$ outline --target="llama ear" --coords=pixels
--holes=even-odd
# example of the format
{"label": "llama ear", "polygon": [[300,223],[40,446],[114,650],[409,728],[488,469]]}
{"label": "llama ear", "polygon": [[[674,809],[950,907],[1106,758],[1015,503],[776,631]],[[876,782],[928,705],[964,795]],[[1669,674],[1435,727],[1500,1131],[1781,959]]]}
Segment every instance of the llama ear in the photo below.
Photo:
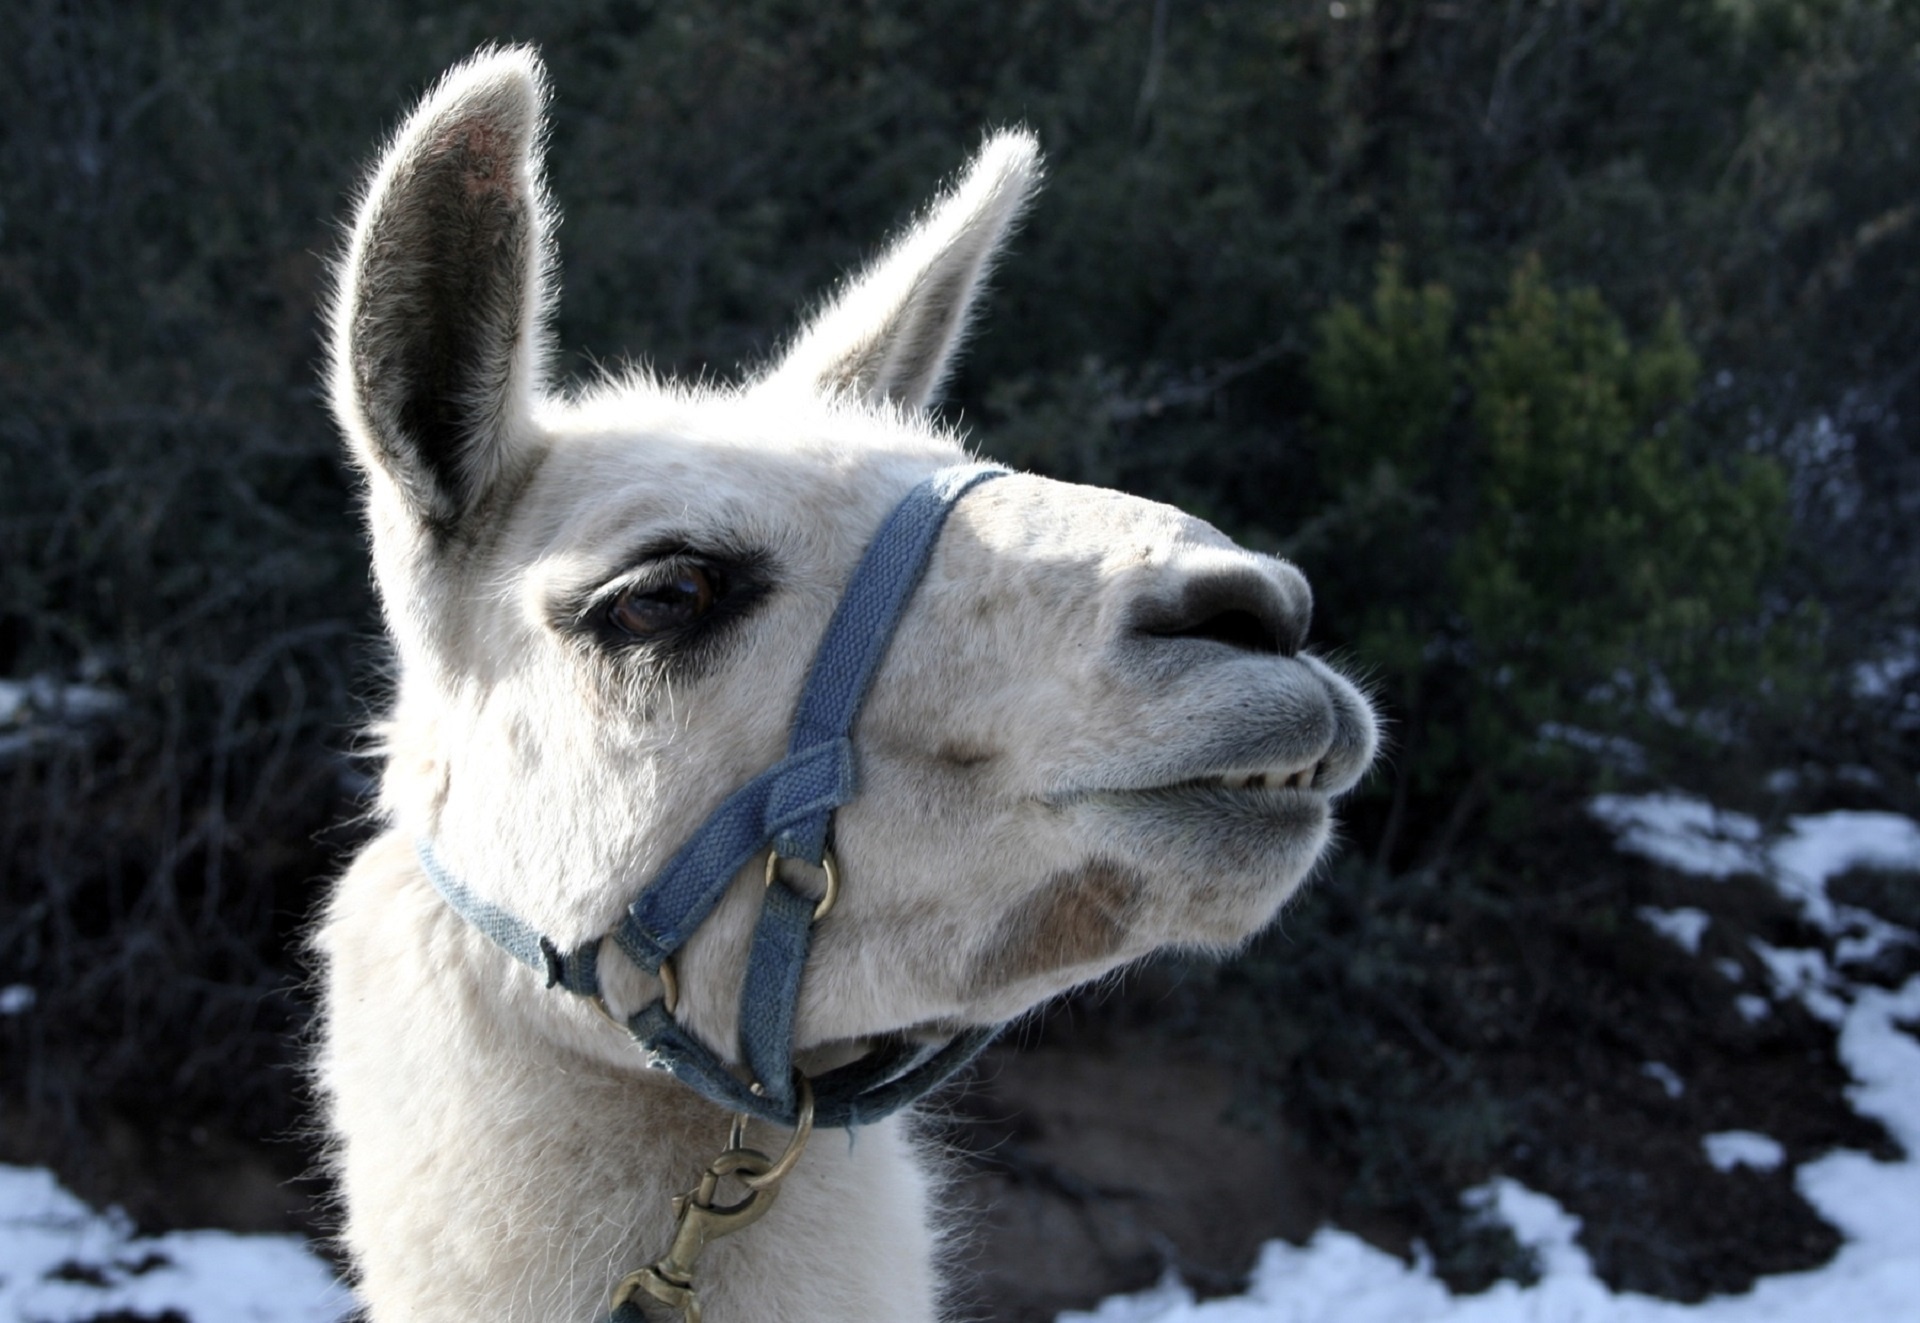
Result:
{"label": "llama ear", "polygon": [[415,519],[440,533],[452,532],[529,453],[532,400],[539,390],[548,306],[551,222],[542,179],[541,146],[546,88],[543,67],[530,49],[487,50],[445,75],[392,139],[359,207],[330,315],[330,388],[333,409],[363,467],[389,476]]}
{"label": "llama ear", "polygon": [[917,411],[926,408],[944,382],[965,332],[972,303],[989,265],[1038,184],[1041,172],[1037,141],[1028,130],[1012,130],[989,138],[955,185],[932,205],[926,216],[865,271],[850,282],[803,331],[769,379]]}

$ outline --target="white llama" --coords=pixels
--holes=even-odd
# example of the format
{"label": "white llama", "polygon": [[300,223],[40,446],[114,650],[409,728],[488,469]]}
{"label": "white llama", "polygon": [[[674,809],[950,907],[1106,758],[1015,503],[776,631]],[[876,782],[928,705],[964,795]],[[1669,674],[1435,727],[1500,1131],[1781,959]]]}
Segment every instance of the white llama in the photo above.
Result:
{"label": "white llama", "polygon": [[[670,384],[638,373],[560,398],[544,384],[554,218],[542,186],[543,70],[531,52],[499,49],[452,70],[397,132],[361,201],[331,315],[331,402],[365,478],[374,567],[398,659],[398,698],[384,730],[383,833],[342,878],[315,942],[324,964],[325,1035],[315,1070],[335,1136],[348,1246],[373,1320],[591,1320],[615,1307],[623,1320],[704,1316],[709,1323],[932,1320],[939,1315],[937,1169],[897,1105],[950,1071],[984,1029],[1160,947],[1230,949],[1267,924],[1325,847],[1332,799],[1358,779],[1375,750],[1375,719],[1355,687],[1302,650],[1311,597],[1301,574],[1170,508],[1108,491],[969,468],[960,440],[924,415],[949,366],[981,277],[1037,180],[1036,145],[1022,131],[996,135],[925,217],[813,319],[776,365],[738,386]],[[874,593],[862,551],[886,562],[902,539],[924,543],[876,625],[858,618]],[[850,663],[842,645],[865,656],[819,740],[789,728]],[[816,1092],[822,1134],[793,1139]]]}

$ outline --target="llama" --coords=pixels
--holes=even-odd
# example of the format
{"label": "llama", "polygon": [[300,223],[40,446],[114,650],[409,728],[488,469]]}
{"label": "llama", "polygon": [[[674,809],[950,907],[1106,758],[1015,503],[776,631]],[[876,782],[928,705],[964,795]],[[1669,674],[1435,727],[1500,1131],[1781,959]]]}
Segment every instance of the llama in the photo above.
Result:
{"label": "llama", "polygon": [[[1229,950],[1266,925],[1326,847],[1332,802],[1372,760],[1376,721],[1355,686],[1303,650],[1311,596],[1299,572],[1167,507],[1116,493],[978,467],[926,410],[948,371],[982,278],[1038,180],[1037,147],[1021,130],[994,135],[924,217],[812,317],[778,361],[738,385],[674,384],[637,372],[562,395],[545,388],[555,218],[542,181],[545,72],[527,49],[491,49],[447,74],[396,132],[361,198],[330,313],[330,401],[364,481],[373,566],[397,661],[396,697],[382,732],[384,828],[341,878],[314,939],[323,979],[323,1033],[315,1067],[345,1211],[343,1238],[373,1320],[589,1320],[640,1319],[927,1321],[939,1316],[938,1162],[898,1103],[943,1078],[987,1031],[1061,992],[1167,946]],[[808,676],[885,521],[929,498],[939,504],[892,628],[841,630],[872,653],[835,743],[844,784],[797,849],[766,832],[744,865],[732,857],[671,941],[649,955],[624,926],[782,754]],[[759,1024],[760,937],[798,904],[799,954],[778,969],[798,986]],[[804,1145],[816,1085],[823,1133]]]}

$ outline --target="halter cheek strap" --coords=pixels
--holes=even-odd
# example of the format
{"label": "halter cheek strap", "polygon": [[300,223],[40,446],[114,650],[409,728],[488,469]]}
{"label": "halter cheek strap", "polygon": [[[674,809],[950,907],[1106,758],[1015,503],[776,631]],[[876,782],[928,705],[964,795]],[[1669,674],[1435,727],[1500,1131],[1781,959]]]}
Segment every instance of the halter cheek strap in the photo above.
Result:
{"label": "halter cheek strap", "polygon": [[[778,876],[778,859],[829,867],[828,839],[833,812],[858,793],[858,769],[850,732],[951,509],[968,491],[1007,472],[993,465],[975,464],[942,469],[917,485],[891,512],[869,544],[823,636],[797,705],[786,757],[733,792],[638,894],[615,929],[569,953],[500,906],[480,898],[450,873],[424,838],[416,845],[423,869],[450,906],[509,953],[574,994],[602,1001],[597,956],[607,936],[641,969],[657,975],[713,911],[739,872],[769,849],[768,882],[742,985],[739,1038],[751,1084],[679,1025],[662,999],[631,1014],[625,1027],[650,1053],[650,1061],[725,1108],[791,1126],[797,1119],[793,1061],[794,1018],[817,906]],[[893,1044],[813,1080],[817,1123],[831,1128],[877,1121],[939,1086],[979,1053],[996,1031],[985,1029],[964,1032],[942,1045]]]}

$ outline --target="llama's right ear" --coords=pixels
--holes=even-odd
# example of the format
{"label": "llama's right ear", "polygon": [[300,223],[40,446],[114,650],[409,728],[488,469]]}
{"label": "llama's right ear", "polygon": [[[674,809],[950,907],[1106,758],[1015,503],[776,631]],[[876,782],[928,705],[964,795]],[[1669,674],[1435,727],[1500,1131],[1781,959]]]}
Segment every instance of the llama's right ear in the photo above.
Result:
{"label": "llama's right ear", "polygon": [[893,247],[847,285],[803,331],[767,380],[914,411],[925,409],[940,392],[966,331],[974,300],[993,259],[1040,182],[1038,141],[1026,130],[1010,130],[989,138],[954,185]]}
{"label": "llama's right ear", "polygon": [[332,405],[360,463],[378,480],[384,473],[418,522],[442,535],[456,531],[502,479],[529,459],[532,401],[539,390],[547,315],[551,228],[541,171],[545,76],[530,49],[487,50],[447,74],[406,121],[388,147],[361,202],[331,311],[330,386]]}

